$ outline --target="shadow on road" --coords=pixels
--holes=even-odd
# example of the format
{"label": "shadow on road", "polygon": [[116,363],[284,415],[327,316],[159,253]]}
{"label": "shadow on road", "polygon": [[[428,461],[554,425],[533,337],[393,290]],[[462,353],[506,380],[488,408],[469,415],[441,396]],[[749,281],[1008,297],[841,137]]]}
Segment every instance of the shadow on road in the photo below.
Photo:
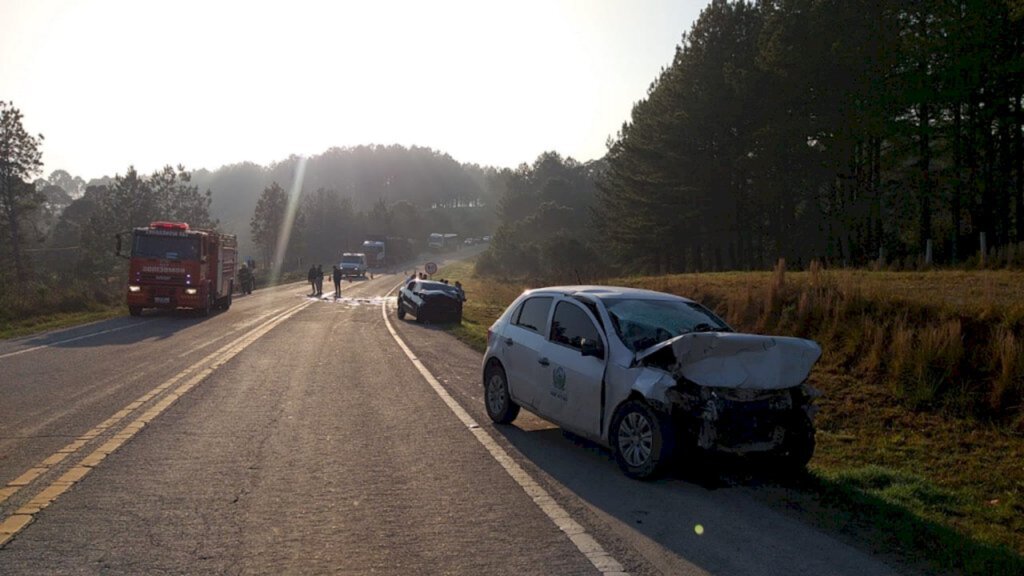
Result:
{"label": "shadow on road", "polygon": [[181,309],[177,310],[154,310],[144,310],[141,317],[123,317],[72,328],[28,338],[24,342],[26,347],[45,346],[67,348],[86,348],[108,346],[130,345],[146,340],[160,340],[168,338],[180,331],[200,324],[217,316],[220,312],[214,312],[208,317],[203,317],[199,311]]}
{"label": "shadow on road", "polygon": [[894,573],[891,568],[859,551],[838,541],[790,514],[783,514],[778,508],[787,505],[782,501],[770,506],[761,490],[769,487],[771,493],[785,493],[789,488],[761,462],[744,459],[703,457],[680,461],[665,477],[651,482],[641,482],[627,478],[620,471],[610,451],[592,442],[557,428],[531,431],[513,425],[492,427],[535,465],[592,507],[614,518],[635,532],[639,540],[653,541],[687,563],[713,574],[758,574],[777,573],[774,567],[787,566],[790,574],[853,574],[859,576]]}

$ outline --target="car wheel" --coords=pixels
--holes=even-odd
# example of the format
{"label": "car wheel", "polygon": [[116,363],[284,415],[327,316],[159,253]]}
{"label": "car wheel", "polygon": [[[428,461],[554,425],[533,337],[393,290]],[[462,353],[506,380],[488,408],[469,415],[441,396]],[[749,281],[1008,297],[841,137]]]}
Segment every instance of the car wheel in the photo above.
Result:
{"label": "car wheel", "polygon": [[617,411],[612,423],[611,434],[611,446],[618,464],[626,475],[632,478],[644,480],[654,478],[663,471],[671,457],[674,440],[671,423],[667,417],[658,414],[645,404],[634,399],[622,405]]}
{"label": "car wheel", "polygon": [[129,306],[129,312],[131,316],[140,316],[142,312],[142,307],[140,306]]}
{"label": "car wheel", "polygon": [[505,372],[500,366],[492,364],[485,373],[485,407],[488,415],[495,423],[502,424],[512,423],[519,414],[520,406],[511,400],[508,388]]}
{"label": "car wheel", "polygon": [[400,320],[405,318],[406,314],[406,312],[401,302],[401,301],[398,302],[397,311],[397,316]]}

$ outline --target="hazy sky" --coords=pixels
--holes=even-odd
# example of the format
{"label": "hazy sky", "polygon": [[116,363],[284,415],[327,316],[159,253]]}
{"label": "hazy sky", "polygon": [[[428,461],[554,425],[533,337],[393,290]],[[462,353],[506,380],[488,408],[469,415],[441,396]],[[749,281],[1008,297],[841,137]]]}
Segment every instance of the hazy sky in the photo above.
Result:
{"label": "hazy sky", "polygon": [[330,147],[377,143],[427,146],[451,154],[457,161],[511,167],[552,149],[584,161],[604,155],[606,138],[614,135],[661,68],[670,64],[676,46],[698,15],[706,0],[382,1],[298,1],[0,0],[0,100],[11,100],[22,110],[27,131],[44,134],[45,174],[59,167],[87,179],[124,171],[131,163],[145,173],[168,163],[208,169],[247,160],[265,164],[293,154],[317,154]]}

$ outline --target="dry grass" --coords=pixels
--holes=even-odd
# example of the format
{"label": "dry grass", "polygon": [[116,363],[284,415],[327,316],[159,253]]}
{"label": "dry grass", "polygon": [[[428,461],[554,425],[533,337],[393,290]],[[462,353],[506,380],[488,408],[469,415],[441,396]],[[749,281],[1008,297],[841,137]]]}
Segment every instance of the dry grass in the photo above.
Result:
{"label": "dry grass", "polygon": [[814,264],[807,272],[790,272],[780,263],[773,272],[702,274],[612,279],[609,283],[647,288],[688,296],[709,305],[739,330],[788,334],[814,338],[825,346],[824,362],[884,379],[902,401],[912,408],[934,408],[1004,422],[1020,421],[1024,389],[1018,334],[1024,333],[1024,271],[950,271],[910,272],[827,271]]}
{"label": "dry grass", "polygon": [[[910,272],[830,271],[815,265],[808,271],[792,272],[781,265],[771,272],[741,272],[610,279],[602,283],[639,287],[684,295],[710,306],[738,330],[810,337],[822,344],[824,354],[811,382],[825,393],[820,402],[818,449],[810,467],[820,482],[816,494],[842,494],[856,524],[868,518],[882,542],[875,543],[901,553],[909,551],[967,573],[1005,572],[992,566],[1022,567],[1024,550],[1024,417],[1021,410],[1024,380],[1024,272],[991,270]],[[474,276],[472,264],[462,263],[445,268],[444,276],[463,279],[469,298],[458,334],[482,351],[487,328],[514,298],[531,285]],[[885,524],[899,517],[905,537],[890,539]],[[954,552],[939,553],[937,544]]]}

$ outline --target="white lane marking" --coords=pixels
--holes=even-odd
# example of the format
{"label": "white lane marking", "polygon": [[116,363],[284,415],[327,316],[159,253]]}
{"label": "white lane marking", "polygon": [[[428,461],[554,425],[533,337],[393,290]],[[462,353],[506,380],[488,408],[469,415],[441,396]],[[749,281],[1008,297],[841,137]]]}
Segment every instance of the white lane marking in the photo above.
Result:
{"label": "white lane marking", "polygon": [[601,573],[608,576],[629,576],[621,564],[607,552],[603,548],[595,539],[586,532],[585,528],[573,519],[568,512],[557,503],[554,498],[521,467],[472,417],[447,391],[404,342],[390,323],[386,303],[381,308],[386,327],[396,342],[423,377],[450,409],[534,502],[594,566]]}
{"label": "white lane marking", "polygon": [[142,325],[153,321],[151,320],[147,320],[101,331],[54,342],[0,355],[0,359],[25,353],[59,345],[88,338],[113,332]]}

